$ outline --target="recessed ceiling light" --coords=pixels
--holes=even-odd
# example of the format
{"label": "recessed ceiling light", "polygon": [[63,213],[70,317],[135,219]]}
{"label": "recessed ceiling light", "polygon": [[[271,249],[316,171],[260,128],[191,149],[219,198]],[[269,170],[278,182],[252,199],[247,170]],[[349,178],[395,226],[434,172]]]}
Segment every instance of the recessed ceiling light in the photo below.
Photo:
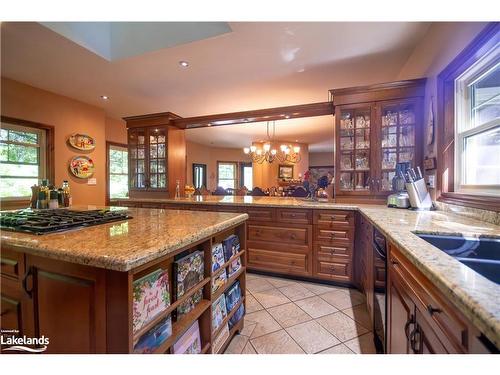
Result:
{"label": "recessed ceiling light", "polygon": [[208,128],[209,127],[213,125],[210,123],[207,124]]}
{"label": "recessed ceiling light", "polygon": [[290,115],[285,115],[285,118],[288,119],[290,118]]}
{"label": "recessed ceiling light", "polygon": [[179,65],[185,68],[189,66],[189,63],[187,61],[181,60],[183,61],[179,61]]}
{"label": "recessed ceiling light", "polygon": [[100,98],[103,100],[108,100],[109,98],[109,97],[105,95],[101,95]]}

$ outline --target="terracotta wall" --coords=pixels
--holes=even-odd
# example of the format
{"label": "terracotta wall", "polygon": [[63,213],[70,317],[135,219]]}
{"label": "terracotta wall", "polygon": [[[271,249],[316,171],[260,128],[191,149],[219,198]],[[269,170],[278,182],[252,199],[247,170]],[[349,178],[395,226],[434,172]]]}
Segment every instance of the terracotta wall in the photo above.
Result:
{"label": "terracotta wall", "polygon": [[125,121],[121,119],[117,119],[106,117],[105,122],[105,133],[106,141],[110,141],[118,143],[127,144],[127,132],[126,125]]}
{"label": "terracotta wall", "polygon": [[[274,186],[278,185],[279,162],[276,161],[271,164],[265,162],[261,164],[254,164],[253,169],[253,180],[254,187],[257,186],[265,189]],[[303,175],[305,171],[307,171],[309,167],[309,158],[308,145],[299,143],[298,144],[301,150],[301,158],[300,162],[294,165],[294,179],[299,179],[299,174]],[[278,149],[282,142],[276,141],[271,145]]]}
{"label": "terracotta wall", "polygon": [[[437,85],[437,76],[474,38],[487,24],[483,22],[459,22],[445,23],[441,22],[432,24],[422,41],[417,45],[399,74],[398,79],[407,79],[427,77],[424,113],[425,123],[427,125],[429,118],[431,103],[434,111],[435,130],[437,122],[436,107]],[[430,157],[436,157],[436,137],[434,137],[434,141],[432,145],[424,144],[424,155]],[[424,140],[427,140],[427,127],[426,125]],[[427,175],[435,175],[435,171],[429,171]],[[434,199],[434,189],[431,189]]]}
{"label": "terracotta wall", "polygon": [[332,152],[313,152],[315,153],[310,152],[309,155],[309,166],[333,166],[334,164],[334,153]]}
{"label": "terracotta wall", "polygon": [[209,147],[209,146],[199,144],[192,142],[186,142],[186,154],[187,159],[186,168],[187,184],[193,184],[192,164],[194,163],[207,164],[207,188],[211,191],[215,190],[217,186],[217,161],[248,162],[250,161],[249,157],[243,153],[243,149]]}
{"label": "terracotta wall", "polygon": [[[1,77],[1,114],[7,116],[55,126],[55,184],[60,185],[63,180],[69,180],[72,191],[74,204],[84,204],[103,205],[105,201],[105,142],[107,138],[106,129],[112,129],[109,140],[120,142],[125,141],[123,129],[117,126],[117,120],[106,119],[104,109],[93,106],[12,80]],[[69,135],[75,132],[79,132],[87,134],[95,138],[97,147],[91,152],[87,153],[94,161],[96,168],[94,176],[97,185],[88,185],[86,180],[79,179],[71,175],[68,170],[68,162],[73,156],[85,154],[68,146],[66,141]]]}

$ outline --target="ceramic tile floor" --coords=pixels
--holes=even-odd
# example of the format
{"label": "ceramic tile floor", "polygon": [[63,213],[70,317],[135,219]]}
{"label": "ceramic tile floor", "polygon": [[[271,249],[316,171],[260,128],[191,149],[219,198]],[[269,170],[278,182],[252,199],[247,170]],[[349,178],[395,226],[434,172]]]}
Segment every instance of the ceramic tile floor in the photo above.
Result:
{"label": "ceramic tile floor", "polygon": [[248,273],[246,282],[247,292],[245,324],[242,332],[234,337],[224,353],[229,354],[350,354],[375,354],[372,334],[364,297],[361,293],[353,289],[265,276]]}

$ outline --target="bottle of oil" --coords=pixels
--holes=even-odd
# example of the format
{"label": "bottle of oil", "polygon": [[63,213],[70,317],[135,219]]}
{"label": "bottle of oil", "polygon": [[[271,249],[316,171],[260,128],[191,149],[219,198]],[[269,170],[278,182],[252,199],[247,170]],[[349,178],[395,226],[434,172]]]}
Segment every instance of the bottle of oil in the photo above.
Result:
{"label": "bottle of oil", "polygon": [[[48,208],[49,200],[49,194],[50,190],[49,187],[49,183],[48,179],[42,179],[40,189],[39,191],[44,193],[42,196],[44,197],[45,201],[42,205],[43,205],[43,208]],[[40,200],[40,196],[39,194],[39,198]]]}
{"label": "bottle of oil", "polygon": [[64,180],[62,186],[64,201],[64,207],[68,207],[72,205],[72,199],[69,184],[70,183],[66,180]]}

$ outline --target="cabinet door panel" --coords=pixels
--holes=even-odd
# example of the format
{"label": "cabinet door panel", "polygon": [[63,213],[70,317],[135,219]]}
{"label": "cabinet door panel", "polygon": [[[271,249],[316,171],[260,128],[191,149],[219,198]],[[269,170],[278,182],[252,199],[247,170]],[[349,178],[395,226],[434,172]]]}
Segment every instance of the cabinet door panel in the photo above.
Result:
{"label": "cabinet door panel", "polygon": [[248,267],[252,269],[268,271],[293,275],[310,275],[310,254],[286,252],[278,250],[278,251],[269,250],[261,248],[258,243],[248,242]]}

